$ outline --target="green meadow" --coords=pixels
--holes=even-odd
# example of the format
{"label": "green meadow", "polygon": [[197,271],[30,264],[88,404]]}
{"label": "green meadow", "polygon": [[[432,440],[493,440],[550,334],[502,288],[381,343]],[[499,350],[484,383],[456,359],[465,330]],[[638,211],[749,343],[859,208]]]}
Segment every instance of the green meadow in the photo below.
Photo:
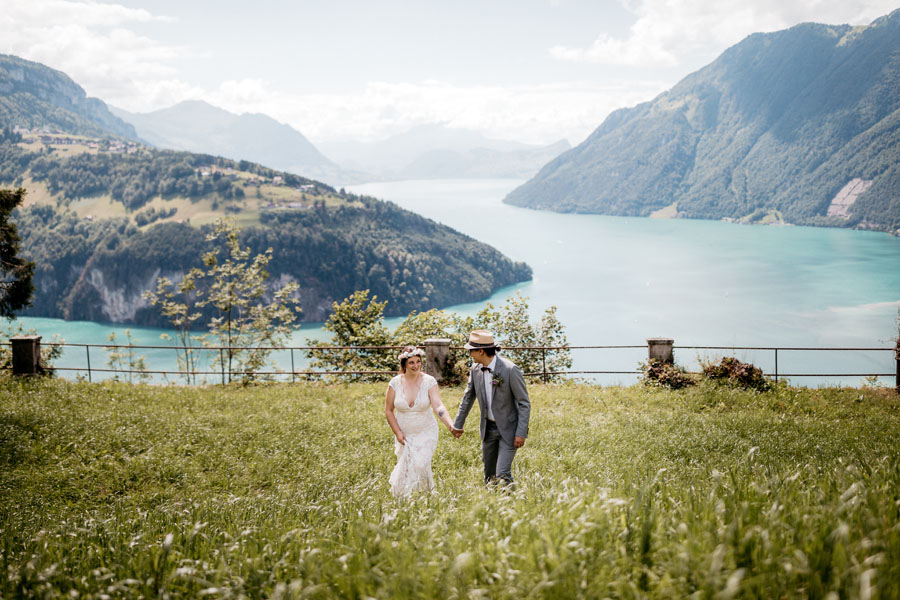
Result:
{"label": "green meadow", "polygon": [[[460,441],[443,430],[433,465],[437,491],[400,501],[391,497],[387,480],[394,463],[393,438],[383,416],[384,384],[283,384],[246,387],[156,387],[115,383],[91,384],[50,379],[20,382],[0,377],[0,598],[232,598],[900,598],[900,398],[890,389],[798,389],[781,384],[768,393],[747,392],[705,384],[678,392],[643,387],[531,386],[533,413],[529,440],[514,462],[515,490],[505,491],[482,486],[476,408]],[[442,389],[444,401],[454,414],[462,390]]]}

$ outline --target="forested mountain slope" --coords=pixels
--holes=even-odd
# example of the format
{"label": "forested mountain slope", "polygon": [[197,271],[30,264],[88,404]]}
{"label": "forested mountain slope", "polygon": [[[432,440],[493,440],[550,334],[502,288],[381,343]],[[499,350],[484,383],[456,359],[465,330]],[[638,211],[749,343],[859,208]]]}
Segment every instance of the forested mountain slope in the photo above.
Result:
{"label": "forested mountain slope", "polygon": [[894,231],[900,228],[900,9],[864,27],[804,24],[776,33],[754,34],[725,52],[715,61],[650,102],[613,112],[585,142],[546,165],[533,179],[512,192],[506,199],[510,204],[557,211],[646,216],[677,203],[677,216],[692,218],[777,219],[799,224],[855,226]]}
{"label": "forested mountain slope", "polygon": [[[208,228],[219,217],[230,214],[243,228],[243,240],[255,253],[274,248],[269,268],[272,282],[298,281],[304,321],[323,321],[334,302],[362,288],[389,302],[385,312],[392,315],[484,299],[498,288],[531,279],[529,266],[511,261],[494,248],[387,202],[338,191],[323,183],[247,161],[236,161],[210,155],[155,149],[119,135],[127,132],[99,100],[83,104],[84,92],[61,72],[14,58],[6,62],[42,76],[44,92],[32,115],[17,83],[0,89],[0,103],[10,109],[0,113],[0,187],[25,187],[27,205],[14,214],[23,242],[23,255],[37,263],[35,302],[28,315],[156,325],[163,321],[142,296],[161,275],[177,281],[188,268],[199,266]],[[113,128],[105,127],[111,116]]]}
{"label": "forested mountain slope", "polygon": [[0,54],[0,124],[31,129],[45,127],[50,130],[92,136],[112,136],[137,140],[137,135],[133,127],[112,114],[103,102],[95,98],[88,98],[84,90],[63,73],[40,64],[9,55]]}

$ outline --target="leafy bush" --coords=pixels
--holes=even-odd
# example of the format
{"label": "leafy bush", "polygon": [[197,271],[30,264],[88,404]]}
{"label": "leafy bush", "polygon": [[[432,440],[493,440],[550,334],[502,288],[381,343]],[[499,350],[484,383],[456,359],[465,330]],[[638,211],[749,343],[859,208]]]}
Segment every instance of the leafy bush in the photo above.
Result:
{"label": "leafy bush", "polygon": [[[358,290],[340,303],[334,301],[331,315],[322,328],[332,333],[332,341],[325,342],[308,339],[308,344],[314,348],[306,352],[311,361],[310,366],[331,371],[344,371],[357,372],[350,377],[350,381],[378,381],[384,379],[382,375],[365,371],[390,371],[399,368],[395,358],[398,352],[387,347],[392,345],[391,334],[383,324],[383,312],[387,302],[377,302],[377,296],[369,297],[369,290]],[[386,348],[355,349],[354,346],[365,347],[384,347]],[[333,345],[342,349],[331,349]]]}
{"label": "leafy bush", "polygon": [[667,362],[661,361],[657,359],[649,359],[647,363],[640,363],[640,370],[643,372],[640,378],[644,385],[674,389],[680,389],[693,385],[695,382],[693,377],[683,368]]}
{"label": "leafy bush", "polygon": [[737,387],[762,391],[769,389],[770,385],[765,378],[761,369],[749,363],[745,363],[733,357],[725,357],[718,363],[703,363],[703,377],[718,383],[723,383]]}
{"label": "leafy bush", "polygon": [[[519,293],[507,299],[503,306],[497,308],[490,302],[473,317],[464,317],[437,309],[418,313],[413,310],[392,334],[381,322],[388,301],[377,302],[377,296],[370,296],[369,290],[359,290],[340,303],[334,302],[331,315],[323,327],[334,335],[330,342],[307,341],[314,349],[308,351],[312,367],[338,371],[368,371],[393,370],[398,368],[395,349],[352,350],[329,350],[328,346],[382,346],[397,347],[420,344],[428,338],[449,338],[451,347],[450,355],[442,373],[443,383],[453,385],[466,381],[471,360],[463,347],[471,330],[487,329],[493,332],[498,343],[506,350],[515,347],[553,347],[553,350],[511,350],[508,354],[524,373],[540,373],[545,365],[548,372],[562,372],[571,367],[571,357],[563,325],[556,317],[556,307],[549,307],[538,322],[533,324],[529,321],[528,298]],[[381,380],[383,376],[375,374],[360,374],[352,379],[358,381]],[[547,380],[553,382],[562,380],[563,375],[548,375]]]}
{"label": "leafy bush", "polygon": [[[37,331],[32,328],[25,330],[21,322],[15,322],[10,319],[2,321],[3,325],[0,329],[0,371],[8,371],[12,369],[12,352],[10,341],[11,337],[27,335],[37,335]],[[61,345],[66,342],[57,333],[48,341],[43,341],[40,348],[41,358],[41,365],[44,374],[53,375],[53,361],[57,359],[62,355],[63,349]]]}

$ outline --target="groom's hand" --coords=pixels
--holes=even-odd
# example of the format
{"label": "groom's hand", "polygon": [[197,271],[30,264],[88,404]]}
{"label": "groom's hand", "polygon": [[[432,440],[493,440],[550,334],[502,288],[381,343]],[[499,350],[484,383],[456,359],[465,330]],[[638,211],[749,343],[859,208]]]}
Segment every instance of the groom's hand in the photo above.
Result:
{"label": "groom's hand", "polygon": [[464,430],[462,429],[458,429],[452,426],[451,427],[451,432],[453,436],[457,439],[461,437],[464,432]]}
{"label": "groom's hand", "polygon": [[514,445],[516,449],[520,448],[525,445],[525,438],[519,436],[515,436],[514,439]]}

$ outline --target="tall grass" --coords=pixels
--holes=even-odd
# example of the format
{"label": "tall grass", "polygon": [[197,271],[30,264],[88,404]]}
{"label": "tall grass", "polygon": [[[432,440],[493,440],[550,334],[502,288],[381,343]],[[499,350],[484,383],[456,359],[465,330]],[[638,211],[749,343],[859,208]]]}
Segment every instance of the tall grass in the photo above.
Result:
{"label": "tall grass", "polygon": [[[383,418],[383,384],[185,388],[76,383],[56,380],[18,382],[3,378],[0,391],[0,597],[80,597],[479,598],[731,597],[898,598],[900,589],[900,400],[880,390],[778,388],[762,394],[703,386],[682,392],[573,385],[532,387],[531,437],[513,465],[518,487],[509,494],[482,486],[477,414],[470,415],[467,434],[455,441],[443,431],[434,462],[437,493],[393,500],[387,479],[394,462],[391,434]],[[461,390],[442,390],[445,401],[454,413]]]}

